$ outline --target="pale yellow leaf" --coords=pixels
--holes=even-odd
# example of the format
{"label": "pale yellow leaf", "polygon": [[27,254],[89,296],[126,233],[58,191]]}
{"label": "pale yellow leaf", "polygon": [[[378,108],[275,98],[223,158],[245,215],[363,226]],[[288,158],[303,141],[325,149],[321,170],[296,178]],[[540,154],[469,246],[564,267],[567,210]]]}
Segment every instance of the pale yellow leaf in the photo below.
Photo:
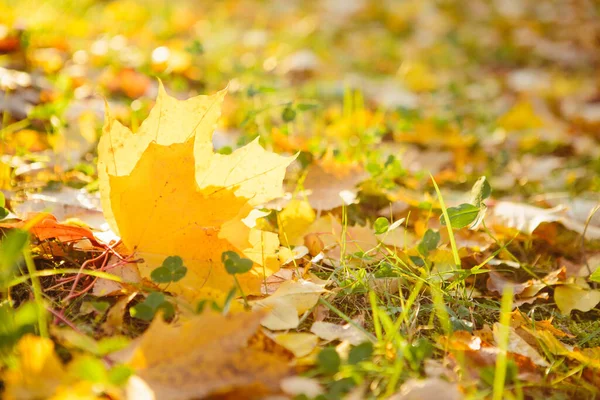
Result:
{"label": "pale yellow leaf", "polygon": [[279,287],[275,293],[265,299],[252,302],[253,309],[265,309],[269,310],[269,314],[263,319],[262,325],[272,330],[292,329],[297,327],[299,322],[298,316],[315,306],[321,295],[328,291],[322,286],[303,279],[298,281],[289,281],[285,282]]}
{"label": "pale yellow leaf", "polygon": [[361,331],[350,324],[340,325],[321,321],[313,323],[310,331],[322,339],[329,341],[338,340],[348,342],[353,345],[357,345],[368,340],[368,337]]}
{"label": "pale yellow leaf", "polygon": [[561,313],[568,315],[575,309],[585,312],[589,311],[597,305],[600,301],[600,290],[595,290],[587,289],[575,284],[567,284],[556,287],[554,293],[554,300]]}
{"label": "pale yellow leaf", "polygon": [[296,358],[303,357],[311,353],[317,346],[319,338],[313,334],[309,333],[303,333],[292,332],[286,333],[279,334],[274,337],[275,342],[292,352]]}

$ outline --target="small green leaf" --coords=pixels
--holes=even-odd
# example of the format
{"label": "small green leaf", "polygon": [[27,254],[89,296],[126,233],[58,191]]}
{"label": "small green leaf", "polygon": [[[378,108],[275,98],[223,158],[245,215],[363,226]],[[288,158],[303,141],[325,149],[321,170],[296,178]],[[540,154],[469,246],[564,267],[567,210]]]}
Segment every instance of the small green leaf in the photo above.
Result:
{"label": "small green leaf", "polygon": [[481,207],[484,200],[490,197],[491,193],[491,187],[485,176],[481,176],[476,182],[473,186],[471,192],[471,196],[470,203],[477,207]]}
{"label": "small green leaf", "polygon": [[4,238],[0,240],[0,288],[4,288],[8,280],[12,278],[15,270],[22,257],[23,251],[28,244],[29,235],[27,231],[15,229],[6,234]]}
{"label": "small green leaf", "polygon": [[163,267],[158,267],[151,272],[151,278],[153,282],[158,283],[166,283],[171,282],[171,274],[169,270],[167,268]]}
{"label": "small green leaf", "polygon": [[429,252],[436,249],[439,243],[441,236],[439,232],[428,229],[425,233],[422,239],[417,248],[417,249],[421,255],[426,256],[430,253]]}
{"label": "small green leaf", "polygon": [[369,359],[371,357],[373,350],[373,346],[371,342],[364,342],[356,346],[351,349],[348,356],[348,363],[352,365],[357,364],[362,361]]}
{"label": "small green leaf", "polygon": [[598,266],[591,275],[590,274],[589,280],[595,282],[600,282],[600,266]]}
{"label": "small green leaf", "polygon": [[242,274],[248,272],[252,269],[253,264],[252,260],[240,257],[236,252],[232,251],[227,251],[222,253],[222,261],[225,267],[227,272],[232,275],[238,274]]}
{"label": "small green leaf", "polygon": [[384,217],[380,217],[378,218],[377,218],[374,224],[375,233],[377,234],[381,234],[386,233],[390,225],[389,221]]}
{"label": "small green leaf", "polygon": [[145,300],[144,303],[153,309],[156,309],[165,302],[165,296],[163,293],[159,292],[153,292],[149,294],[148,295]]}
{"label": "small green leaf", "polygon": [[144,303],[140,303],[129,309],[132,317],[146,321],[150,321],[154,318],[155,310],[146,304]]}
{"label": "small green leaf", "polygon": [[183,260],[178,256],[168,256],[163,262],[162,266],[157,268],[153,270],[151,274],[151,278],[154,282],[159,283],[165,283],[176,282],[180,280],[185,276],[187,272],[187,268],[183,264]]}
{"label": "small green leaf", "polygon": [[284,122],[292,122],[296,117],[296,111],[291,107],[288,106],[283,109],[282,114],[281,116]]}
{"label": "small green leaf", "polygon": [[272,93],[276,91],[276,89],[272,87],[264,86],[259,86],[257,87],[251,84],[248,88],[247,91],[247,96],[249,97],[253,97],[257,95],[258,94],[268,93]]}
{"label": "small green leaf", "polygon": [[[460,229],[465,227],[469,225],[476,220],[480,212],[480,208],[468,203],[464,203],[456,207],[451,207],[446,210],[448,214],[452,228],[456,229]],[[443,215],[439,218],[442,225],[446,225]]]}
{"label": "small green leaf", "polygon": [[167,301],[165,301],[162,305],[158,307],[157,311],[162,310],[164,319],[169,320],[173,318],[175,314],[175,310],[173,304]]}
{"label": "small green leaf", "polygon": [[191,44],[187,46],[185,50],[189,53],[193,55],[200,55],[204,53],[204,48],[202,44],[198,39],[194,39]]}
{"label": "small green leaf", "polygon": [[93,308],[93,309],[99,313],[104,313],[109,308],[110,304],[109,302],[100,300],[91,300],[93,301],[89,301],[89,303]]}
{"label": "small green leaf", "polygon": [[163,310],[165,320],[166,319],[170,319],[174,314],[174,308],[172,304],[165,299],[165,295],[160,292],[151,292],[143,302],[139,303],[130,309],[130,316],[147,321],[151,321],[159,309]]}
{"label": "small green leaf", "polygon": [[323,372],[330,374],[334,374],[338,371],[341,364],[341,360],[337,352],[334,347],[327,347],[319,352],[318,357],[318,364]]}

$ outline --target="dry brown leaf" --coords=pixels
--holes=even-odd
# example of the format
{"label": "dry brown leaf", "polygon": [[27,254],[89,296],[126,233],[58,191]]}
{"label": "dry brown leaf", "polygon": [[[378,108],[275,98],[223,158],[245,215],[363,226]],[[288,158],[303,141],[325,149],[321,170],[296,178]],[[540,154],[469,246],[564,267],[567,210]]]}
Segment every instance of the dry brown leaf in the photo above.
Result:
{"label": "dry brown leaf", "polygon": [[135,292],[125,296],[121,297],[109,310],[105,322],[101,325],[101,329],[105,334],[110,335],[117,333],[123,332],[124,314],[127,306],[132,299],[138,294]]}
{"label": "dry brown leaf", "polygon": [[[507,351],[527,357],[535,364],[539,366],[545,367],[549,366],[548,361],[541,356],[537,350],[528,343],[522,337],[518,335],[514,328],[509,327]],[[493,326],[493,333],[495,341],[498,342],[499,328],[500,324],[496,322]]]}
{"label": "dry brown leaf", "polygon": [[201,398],[212,395],[242,391],[247,399],[279,391],[280,380],[292,373],[288,363],[289,359],[281,352],[265,351],[265,346],[274,346],[265,342],[266,338],[262,337],[259,341],[252,341],[260,328],[260,321],[264,317],[264,313],[241,313],[225,316],[209,310],[177,325],[169,325],[160,318],[155,318],[151,325],[144,334],[130,364],[137,369],[138,374],[156,394],[157,399],[183,400]]}
{"label": "dry brown leaf", "polygon": [[[95,283],[92,290],[92,294],[99,297],[123,294],[127,285],[109,279],[99,278]],[[126,283],[141,283],[141,278],[139,272],[135,264],[127,263],[128,264],[119,265],[106,270],[111,274],[119,277]],[[109,260],[108,265],[112,265],[120,260],[114,254]]]}
{"label": "dry brown leaf", "polygon": [[368,176],[364,171],[347,171],[342,175],[338,173],[329,172],[320,165],[311,165],[308,169],[307,176],[303,186],[309,192],[307,196],[309,204],[317,211],[334,209],[343,205],[349,205],[356,202],[358,190],[356,186]]}

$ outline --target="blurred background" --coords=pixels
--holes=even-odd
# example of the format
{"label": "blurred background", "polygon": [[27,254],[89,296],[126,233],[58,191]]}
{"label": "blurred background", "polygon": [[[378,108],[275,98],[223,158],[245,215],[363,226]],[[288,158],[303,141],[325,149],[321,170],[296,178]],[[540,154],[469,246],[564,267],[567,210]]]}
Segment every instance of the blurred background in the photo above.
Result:
{"label": "blurred background", "polygon": [[105,98],[113,112],[135,131],[152,106],[160,77],[169,92],[181,98],[213,92],[230,85],[220,129],[215,133],[215,147],[224,153],[259,136],[266,147],[285,154],[301,151],[300,168],[323,158],[340,171],[361,170],[370,175],[372,186],[397,193],[398,187],[422,191],[425,171],[431,171],[439,181],[467,187],[479,176],[487,173],[495,190],[513,192],[526,197],[544,191],[590,192],[600,190],[598,141],[600,137],[600,4],[591,0],[481,0],[447,1],[442,0],[370,1],[366,0],[280,1],[182,1],[0,0],[0,188],[21,190],[66,187],[95,191],[95,144],[101,132]]}

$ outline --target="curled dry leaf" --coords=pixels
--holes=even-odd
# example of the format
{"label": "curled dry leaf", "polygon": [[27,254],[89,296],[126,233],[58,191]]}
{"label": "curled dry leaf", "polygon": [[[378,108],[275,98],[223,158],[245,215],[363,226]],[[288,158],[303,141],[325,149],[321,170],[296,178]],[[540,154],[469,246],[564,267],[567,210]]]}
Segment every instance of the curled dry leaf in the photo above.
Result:
{"label": "curled dry leaf", "polygon": [[490,272],[487,282],[487,286],[488,290],[501,294],[506,286],[512,286],[513,290],[513,294],[521,299],[533,298],[541,290],[546,287],[555,285],[562,281],[566,278],[566,269],[563,267],[549,273],[541,279],[531,279],[525,282],[520,283],[514,282],[497,272],[493,271]]}
{"label": "curled dry leaf", "polygon": [[255,265],[251,271],[237,277],[245,294],[260,293],[260,285],[265,275],[273,274],[280,267],[276,255],[279,244],[276,234],[255,228],[247,217],[255,206],[282,195],[282,181],[287,167],[295,157],[284,157],[265,151],[256,140],[228,155],[214,154],[211,138],[225,93],[221,91],[211,96],[199,96],[181,101],[167,95],[161,84],[156,104],[135,135],[107,112],[103,134],[98,147],[99,159],[98,166],[102,204],[106,219],[114,232],[119,234],[126,246],[145,262],[140,265],[141,275],[146,276],[168,256],[179,255],[188,269],[186,277],[170,286],[170,290],[193,299],[199,288],[206,287],[227,290],[234,285],[233,277],[227,273],[221,262],[221,254],[225,251],[235,251],[254,261]]}
{"label": "curled dry leaf", "polygon": [[123,331],[123,327],[126,307],[137,294],[137,292],[133,292],[126,296],[121,297],[117,301],[109,310],[107,314],[106,319],[101,326],[101,330],[108,335],[114,335],[115,333],[119,333]]}
{"label": "curled dry leaf", "polygon": [[[528,358],[535,364],[546,368],[549,365],[546,359],[541,356],[537,350],[526,341],[516,332],[514,328],[509,327],[508,345],[507,350],[512,353],[518,354]],[[500,324],[496,322],[493,326],[493,335],[496,342],[498,343],[499,337],[499,330]]]}
{"label": "curled dry leaf", "polygon": [[293,372],[288,365],[289,358],[283,351],[271,351],[275,345],[263,335],[257,335],[264,313],[259,312],[249,313],[243,312],[227,316],[209,310],[177,325],[170,325],[156,317],[146,332],[142,335],[140,343],[129,365],[137,369],[137,373],[155,393],[157,399],[183,400],[201,398],[215,394],[243,393],[246,398],[278,392],[281,380]]}

